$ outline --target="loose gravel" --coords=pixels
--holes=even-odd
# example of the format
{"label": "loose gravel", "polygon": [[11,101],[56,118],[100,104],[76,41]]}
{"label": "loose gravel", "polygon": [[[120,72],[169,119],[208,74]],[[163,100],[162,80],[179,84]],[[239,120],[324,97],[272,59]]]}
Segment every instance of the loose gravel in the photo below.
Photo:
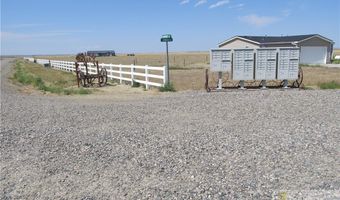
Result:
{"label": "loose gravel", "polygon": [[273,199],[285,196],[293,198],[340,198],[340,150],[339,144],[340,124],[340,90],[329,91],[313,90],[300,91],[296,90],[237,91],[218,93],[207,93],[202,91],[168,94],[138,100],[110,101],[86,101],[78,97],[59,97],[23,94],[18,92],[8,82],[4,75],[8,73],[7,60],[2,60],[1,116],[0,177],[1,199],[245,199]]}

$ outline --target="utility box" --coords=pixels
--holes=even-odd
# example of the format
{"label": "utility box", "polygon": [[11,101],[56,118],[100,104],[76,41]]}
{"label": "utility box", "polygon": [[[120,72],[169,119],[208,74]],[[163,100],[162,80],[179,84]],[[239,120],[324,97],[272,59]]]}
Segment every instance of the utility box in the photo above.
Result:
{"label": "utility box", "polygon": [[277,79],[282,80],[294,80],[298,79],[299,69],[299,55],[300,51],[299,48],[279,48],[278,53],[279,54],[278,59],[278,75]]}
{"label": "utility box", "polygon": [[265,48],[260,48],[262,49],[257,49],[256,54],[255,73],[255,80],[274,80],[276,79],[276,75],[277,69],[276,71],[277,57],[277,49],[275,48],[271,48],[267,49]]}
{"label": "utility box", "polygon": [[227,49],[212,49],[210,55],[211,71],[216,72],[231,72],[232,58],[232,51]]}
{"label": "utility box", "polygon": [[253,80],[297,80],[299,75],[299,48],[291,47],[286,47],[282,48],[270,48],[248,49],[212,49],[210,53],[210,70],[213,72],[228,72],[233,75],[229,78],[232,80],[238,80],[242,81]]}
{"label": "utility box", "polygon": [[233,63],[233,80],[253,80],[254,78],[254,49],[236,49],[234,50]]}

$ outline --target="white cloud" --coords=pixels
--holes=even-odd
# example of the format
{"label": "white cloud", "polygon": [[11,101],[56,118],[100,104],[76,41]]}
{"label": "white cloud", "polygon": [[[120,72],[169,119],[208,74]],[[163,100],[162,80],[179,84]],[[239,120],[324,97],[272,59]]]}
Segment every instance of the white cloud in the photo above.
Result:
{"label": "white cloud", "polygon": [[182,0],[180,3],[180,5],[188,4],[190,1],[191,0]]}
{"label": "white cloud", "polygon": [[231,9],[235,9],[233,8],[239,9],[243,7],[244,7],[245,4],[241,3],[236,5],[230,6],[228,7]]}
{"label": "white cloud", "polygon": [[210,8],[211,9],[219,7],[229,3],[229,0],[221,0],[223,1],[218,1],[217,3],[210,5],[209,9]]}
{"label": "white cloud", "polygon": [[273,23],[278,21],[279,19],[280,18],[269,16],[259,16],[255,14],[251,14],[253,15],[248,15],[240,17],[239,18],[240,21],[247,23],[253,26],[260,27],[262,27]]}
{"label": "white cloud", "polygon": [[200,0],[193,6],[196,7],[197,7],[206,3],[207,3],[207,0]]}

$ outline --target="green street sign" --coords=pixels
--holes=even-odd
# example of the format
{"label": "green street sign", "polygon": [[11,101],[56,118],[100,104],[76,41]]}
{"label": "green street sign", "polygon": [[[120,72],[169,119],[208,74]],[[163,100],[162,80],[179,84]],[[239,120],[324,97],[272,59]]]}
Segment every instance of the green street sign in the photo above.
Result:
{"label": "green street sign", "polygon": [[173,40],[172,36],[170,35],[172,34],[165,34],[167,35],[162,35],[161,40],[161,42],[172,42]]}

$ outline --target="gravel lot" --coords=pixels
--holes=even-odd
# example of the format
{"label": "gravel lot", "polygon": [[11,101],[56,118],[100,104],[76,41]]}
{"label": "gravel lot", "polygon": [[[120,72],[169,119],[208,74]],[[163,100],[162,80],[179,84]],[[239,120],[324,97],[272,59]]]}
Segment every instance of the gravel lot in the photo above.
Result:
{"label": "gravel lot", "polygon": [[299,91],[295,90],[237,91],[221,93],[189,92],[162,95],[138,100],[133,99],[90,102],[78,97],[58,97],[20,94],[4,77],[8,73],[7,60],[2,60],[1,71],[1,116],[0,177],[1,199],[185,199],[271,199],[278,196],[336,199],[340,197],[340,91]]}

